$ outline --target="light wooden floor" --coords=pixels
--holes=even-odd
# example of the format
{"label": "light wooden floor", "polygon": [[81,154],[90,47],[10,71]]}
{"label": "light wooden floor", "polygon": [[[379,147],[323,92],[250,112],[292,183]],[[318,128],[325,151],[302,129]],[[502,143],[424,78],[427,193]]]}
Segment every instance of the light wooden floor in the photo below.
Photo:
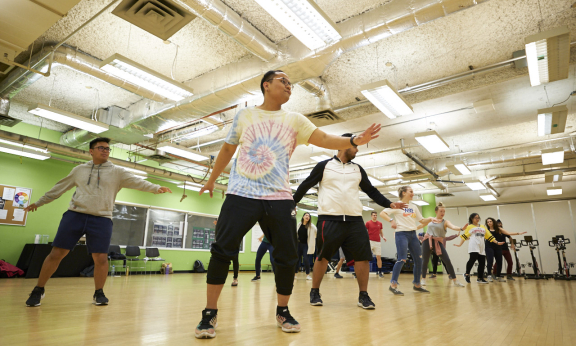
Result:
{"label": "light wooden floor", "polygon": [[238,288],[229,287],[231,275],[219,301],[219,323],[216,340],[196,340],[193,335],[205,302],[205,274],[152,275],[109,278],[104,291],[111,301],[109,306],[92,306],[93,280],[88,278],[58,278],[50,281],[41,307],[27,308],[24,303],[36,281],[31,279],[0,279],[0,345],[188,345],[192,344],[229,345],[515,345],[576,345],[576,282],[518,280],[510,283],[497,283],[481,286],[474,283],[464,288],[449,287],[443,277],[428,281],[429,296],[411,292],[411,275],[402,274],[400,281],[405,297],[395,297],[388,290],[390,274],[384,279],[370,277],[369,292],[377,307],[374,311],[366,311],[356,306],[358,291],[356,281],[349,275],[339,281],[327,275],[321,288],[324,307],[309,306],[309,291],[312,283],[299,276],[289,308],[302,327],[300,334],[284,334],[275,324],[275,288],[272,274],[264,273],[261,282],[251,283],[252,273],[240,273]]}

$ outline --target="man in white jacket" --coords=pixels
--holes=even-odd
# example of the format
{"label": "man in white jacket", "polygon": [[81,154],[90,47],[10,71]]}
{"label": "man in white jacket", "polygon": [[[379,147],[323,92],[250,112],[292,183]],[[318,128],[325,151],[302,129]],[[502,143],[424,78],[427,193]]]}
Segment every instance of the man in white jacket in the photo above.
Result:
{"label": "man in white jacket", "polygon": [[68,176],[58,182],[55,186],[36,202],[24,209],[29,212],[35,212],[37,208],[53,201],[72,188],[77,187],[68,209],[63,216],[53,243],[51,252],[45,259],[36,285],[25,305],[32,307],[40,305],[45,292],[44,286],[57,269],[62,259],[71,251],[82,236],[86,234],[88,252],[92,255],[95,265],[94,272],[95,290],[93,301],[95,305],[108,305],[108,299],[104,296],[103,288],[107,277],[108,269],[107,257],[112,233],[112,214],[117,193],[124,187],[157,194],[171,192],[169,188],[148,182],[135,176],[123,168],[114,165],[108,161],[110,151],[109,138],[97,138],[90,142],[90,153],[93,160],[74,168]]}
{"label": "man in white jacket", "polygon": [[[359,196],[359,187],[363,191],[378,204],[386,208],[402,209],[406,204],[400,202],[392,203],[377,190],[370,182],[367,174],[361,166],[351,161],[356,155],[359,149],[355,146],[345,150],[339,150],[337,155],[332,158],[318,163],[305,181],[301,183],[293,197],[295,202],[299,202],[307,191],[314,185],[319,184],[318,195],[318,219],[317,223],[318,235],[316,242],[317,252],[317,259],[314,266],[312,287],[310,295],[310,305],[319,306],[324,304],[320,297],[319,288],[329,261],[335,253],[341,247],[346,259],[355,261],[354,266],[360,291],[357,305],[365,309],[374,309],[375,305],[371,300],[367,292],[369,272],[369,261],[373,259],[368,234],[362,215],[362,206]],[[341,136],[353,138],[351,132]]]}

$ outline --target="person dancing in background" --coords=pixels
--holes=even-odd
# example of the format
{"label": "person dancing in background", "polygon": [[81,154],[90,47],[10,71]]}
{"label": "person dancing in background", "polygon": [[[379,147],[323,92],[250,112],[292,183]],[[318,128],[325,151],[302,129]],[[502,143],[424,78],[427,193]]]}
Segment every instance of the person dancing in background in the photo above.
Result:
{"label": "person dancing in background", "polygon": [[[489,282],[493,281],[491,273],[493,272],[495,281],[506,282],[506,279],[503,278],[501,274],[503,262],[502,258],[505,249],[507,251],[508,273],[509,271],[508,278],[511,279],[512,261],[506,240],[506,236],[511,239],[511,235],[521,235],[528,232],[515,233],[511,233],[501,228],[498,223],[494,218],[490,217],[486,219],[486,227],[494,236],[499,242],[503,242],[502,246],[491,243],[486,247],[488,272],[488,276],[487,278]],[[492,266],[495,259],[494,267]]]}
{"label": "person dancing in background", "polygon": [[297,228],[298,246],[298,263],[296,267],[295,276],[299,271],[301,263],[304,263],[306,273],[308,281],[313,279],[309,275],[310,271],[309,254],[313,254],[316,242],[316,238],[317,228],[313,225],[311,221],[311,217],[310,213],[306,212],[303,216]]}

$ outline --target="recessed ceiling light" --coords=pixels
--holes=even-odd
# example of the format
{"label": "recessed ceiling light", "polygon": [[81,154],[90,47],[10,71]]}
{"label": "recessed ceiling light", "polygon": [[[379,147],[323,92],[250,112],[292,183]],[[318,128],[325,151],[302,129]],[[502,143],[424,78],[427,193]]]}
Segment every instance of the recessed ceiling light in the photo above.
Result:
{"label": "recessed ceiling light", "polygon": [[424,206],[429,205],[429,203],[425,201],[421,200],[414,200],[411,202],[419,206]]}
{"label": "recessed ceiling light", "polygon": [[405,115],[414,114],[413,110],[411,106],[396,90],[386,79],[382,81],[368,84],[361,86],[361,93],[375,106],[390,119]]}
{"label": "recessed ceiling light", "polygon": [[538,136],[543,136],[553,134],[562,133],[565,131],[565,127],[566,123],[568,110],[567,106],[563,105],[562,106],[558,106],[544,109],[540,109],[537,111],[538,115]]}
{"label": "recessed ceiling light", "polygon": [[552,171],[550,172],[546,172],[545,175],[545,183],[551,183],[558,182],[562,181],[563,173],[562,171]]}
{"label": "recessed ceiling light", "polygon": [[432,154],[449,151],[450,150],[448,145],[439,135],[436,131],[431,130],[431,131],[422,132],[415,135],[415,139],[428,151]]}
{"label": "recessed ceiling light", "polygon": [[318,7],[314,1],[306,0],[255,0],[258,4],[308,48],[314,50],[321,48],[342,38],[335,25],[329,17]]}
{"label": "recessed ceiling light", "polygon": [[40,152],[47,153],[48,153],[48,150],[44,148],[39,148],[31,146],[25,144],[21,144],[17,142],[13,142],[8,140],[0,139],[0,143],[4,143],[9,145],[27,149]]}
{"label": "recessed ceiling light", "polygon": [[327,160],[333,157],[331,154],[323,151],[318,151],[320,152],[315,152],[310,155],[310,159],[319,162]]}
{"label": "recessed ceiling light", "polygon": [[210,159],[207,157],[199,154],[187,148],[176,145],[169,143],[162,143],[157,146],[157,149],[170,153],[174,155],[189,159],[196,161],[204,161]]}
{"label": "recessed ceiling light", "polygon": [[139,177],[142,176],[146,177],[148,175],[147,172],[140,170],[135,169],[126,167],[121,167],[124,169],[130,172]]}
{"label": "recessed ceiling light", "polygon": [[547,188],[547,195],[561,195],[562,193],[562,188],[561,186],[557,186],[555,187],[551,187]]}
{"label": "recessed ceiling light", "polygon": [[546,165],[559,164],[564,162],[564,150],[561,146],[557,148],[545,149],[541,151],[542,163],[544,165]]}
{"label": "recessed ceiling light", "polygon": [[482,182],[478,181],[468,181],[470,182],[465,182],[465,185],[469,188],[474,191],[486,189],[486,187]]}
{"label": "recessed ceiling light", "polygon": [[446,163],[446,169],[447,167],[450,171],[450,172],[456,175],[467,175],[471,174],[471,172],[469,168],[461,161],[457,161],[455,162],[450,162]]}
{"label": "recessed ceiling light", "polygon": [[491,194],[484,194],[480,195],[480,198],[485,201],[493,201],[497,200],[497,198]]}
{"label": "recessed ceiling light", "polygon": [[18,146],[14,145],[1,143],[0,146],[0,152],[2,152],[19,156],[27,157],[40,160],[45,160],[51,158],[50,154],[39,152]]}
{"label": "recessed ceiling light", "polygon": [[37,104],[36,106],[29,109],[28,112],[36,115],[42,117],[61,123],[78,128],[97,134],[107,131],[110,128],[107,124],[89,119],[78,115],[42,104]]}
{"label": "recessed ceiling light", "polygon": [[117,77],[121,78],[152,92],[174,101],[179,101],[184,99],[193,95],[192,89],[183,84],[168,78],[159,73],[133,61],[119,54],[114,54],[99,65],[101,69]]}
{"label": "recessed ceiling light", "polygon": [[534,86],[568,78],[569,71],[570,49],[570,29],[566,26],[553,29],[530,36],[525,39],[525,50],[531,85]]}

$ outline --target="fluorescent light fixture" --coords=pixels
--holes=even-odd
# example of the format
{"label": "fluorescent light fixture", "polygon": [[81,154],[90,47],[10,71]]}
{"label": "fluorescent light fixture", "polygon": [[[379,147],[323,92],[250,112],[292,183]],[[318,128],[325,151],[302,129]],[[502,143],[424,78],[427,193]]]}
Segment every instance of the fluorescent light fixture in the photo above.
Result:
{"label": "fluorescent light fixture", "polygon": [[446,163],[446,167],[450,170],[450,172],[456,175],[467,175],[471,174],[471,172],[469,168],[461,161],[458,161],[454,162],[450,162]]}
{"label": "fluorescent light fixture", "polygon": [[565,131],[565,127],[567,118],[568,110],[567,106],[563,105],[544,109],[538,109],[538,136],[543,136],[553,134],[562,133]]}
{"label": "fluorescent light fixture", "polygon": [[188,139],[195,138],[207,135],[212,133],[218,130],[218,126],[214,125],[211,125],[207,126],[180,137],[178,138],[183,139]]}
{"label": "fluorescent light fixture", "polygon": [[308,0],[255,0],[258,4],[272,16],[277,21],[295,36],[301,42],[312,51],[323,47],[342,38],[335,25],[329,17],[318,7],[314,1]]}
{"label": "fluorescent light fixture", "polygon": [[397,179],[393,180],[389,180],[388,183],[390,185],[392,185],[400,183],[404,180],[402,179]]}
{"label": "fluorescent light fixture", "polygon": [[547,188],[547,195],[561,195],[562,193],[562,188],[561,186],[557,186],[555,187],[551,187]]}
{"label": "fluorescent light fixture", "polygon": [[386,79],[382,81],[368,84],[361,86],[361,93],[375,106],[390,119],[405,115],[414,114],[413,109],[411,106],[396,90]]}
{"label": "fluorescent light fixture", "polygon": [[132,173],[138,177],[147,177],[147,172],[131,168],[123,167],[122,168]]}
{"label": "fluorescent light fixture", "polygon": [[175,101],[180,101],[193,95],[192,89],[183,84],[168,78],[155,71],[133,61],[119,54],[114,54],[99,65],[101,69],[115,76],[123,79],[166,98]]}
{"label": "fluorescent light fixture", "polygon": [[480,198],[485,201],[493,201],[497,200],[497,198],[491,194],[484,194],[480,195]]}
{"label": "fluorescent light fixture", "polygon": [[468,181],[470,182],[465,182],[465,185],[469,188],[474,191],[486,189],[486,187],[482,182],[478,181]]}
{"label": "fluorescent light fixture", "polygon": [[319,151],[321,152],[315,152],[311,154],[310,155],[310,159],[319,162],[326,160],[327,160],[333,157],[331,154],[323,151]]}
{"label": "fluorescent light fixture", "polygon": [[419,206],[425,206],[429,205],[429,203],[425,201],[421,200],[414,200],[411,202]]}
{"label": "fluorescent light fixture", "polygon": [[42,104],[37,104],[36,106],[29,109],[28,112],[36,115],[45,118],[61,123],[78,128],[97,134],[107,131],[110,128],[107,124],[89,119],[78,115]]}
{"label": "fluorescent light fixture", "polygon": [[396,191],[389,191],[388,193],[396,197],[400,196],[398,195],[400,194]]}
{"label": "fluorescent light fixture", "polygon": [[364,211],[373,211],[374,209],[370,207],[366,206],[363,205],[362,207]]}
{"label": "fluorescent light fixture", "polygon": [[179,188],[180,188],[184,189],[184,185],[186,189],[187,190],[196,191],[200,191],[202,187],[203,186],[198,184],[186,182],[186,184],[185,185],[183,184],[176,186]]}
{"label": "fluorescent light fixture", "polygon": [[562,171],[552,171],[550,172],[546,172],[545,175],[545,183],[551,183],[558,182],[562,181],[563,173]]}
{"label": "fluorescent light fixture", "polygon": [[18,147],[36,151],[46,153],[48,153],[48,150],[44,148],[39,148],[20,143],[2,139],[0,139],[0,143],[4,143],[10,145]]}
{"label": "fluorescent light fixture", "polygon": [[370,182],[373,186],[379,186],[384,185],[386,184],[382,181],[372,176],[368,175],[368,178]]}
{"label": "fluorescent light fixture", "polygon": [[525,39],[525,50],[531,85],[534,86],[568,78],[570,53],[570,31],[567,25],[530,36]]}
{"label": "fluorescent light fixture", "polygon": [[22,156],[40,160],[45,160],[51,158],[50,154],[39,152],[18,146],[9,144],[0,144],[0,152],[2,152],[19,156]]}
{"label": "fluorescent light fixture", "polygon": [[544,165],[559,164],[564,162],[564,150],[561,146],[557,148],[545,149],[541,151],[542,163]]}
{"label": "fluorescent light fixture", "polygon": [[422,132],[415,135],[415,139],[428,151],[432,154],[449,151],[450,150],[448,144],[440,137],[436,131],[431,130],[431,131]]}
{"label": "fluorescent light fixture", "polygon": [[189,159],[196,161],[204,161],[210,159],[207,157],[199,154],[187,148],[178,146],[174,144],[168,143],[162,143],[157,146],[157,149],[170,153],[174,155]]}

